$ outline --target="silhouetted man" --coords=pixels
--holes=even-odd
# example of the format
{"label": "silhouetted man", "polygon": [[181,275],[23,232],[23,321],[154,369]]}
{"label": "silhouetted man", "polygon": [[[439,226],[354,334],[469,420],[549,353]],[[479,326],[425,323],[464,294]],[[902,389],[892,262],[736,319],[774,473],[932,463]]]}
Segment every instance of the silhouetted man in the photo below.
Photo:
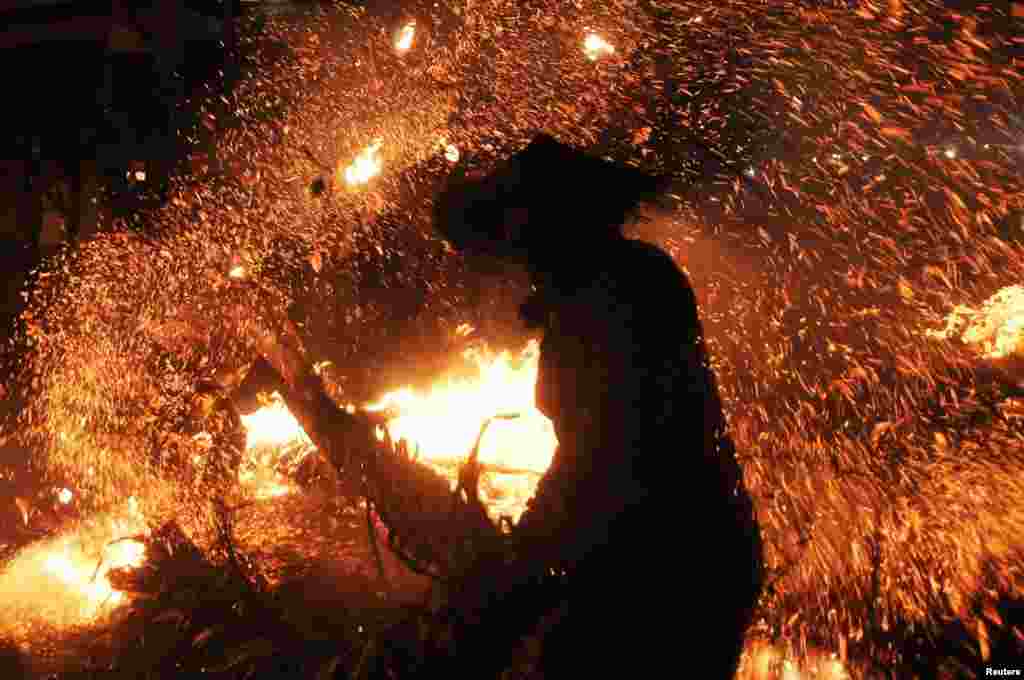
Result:
{"label": "silhouetted man", "polygon": [[658,192],[660,180],[584,155],[543,134],[494,173],[482,179],[453,179],[437,201],[437,228],[460,249],[525,265],[533,280],[533,292],[521,309],[525,321],[544,331],[536,391],[537,407],[553,421],[560,446],[515,534],[516,556],[481,561],[452,599],[457,616],[457,658],[451,671],[463,677],[494,677],[507,665],[512,645],[547,612],[562,604],[562,616],[546,636],[540,667],[548,678],[577,677],[596,666],[600,677],[656,677],[654,673],[686,674],[684,667],[700,668],[700,677],[732,678],[762,585],[761,537],[725,425],[717,385],[708,363],[695,296],[682,270],[658,247],[623,237],[623,223],[639,201]]}

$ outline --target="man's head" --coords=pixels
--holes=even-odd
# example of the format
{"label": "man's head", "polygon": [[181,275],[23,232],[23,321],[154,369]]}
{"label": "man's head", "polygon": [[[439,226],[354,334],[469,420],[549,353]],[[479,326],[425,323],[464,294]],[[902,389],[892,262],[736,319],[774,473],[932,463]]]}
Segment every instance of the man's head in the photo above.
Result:
{"label": "man's head", "polygon": [[539,135],[524,149],[486,176],[469,176],[459,170],[454,172],[435,204],[435,227],[460,250],[532,263],[567,254],[578,248],[583,254],[593,245],[622,237],[622,226],[631,210],[642,200],[653,198],[664,185],[664,180],[590,156],[563,144],[548,135]]}

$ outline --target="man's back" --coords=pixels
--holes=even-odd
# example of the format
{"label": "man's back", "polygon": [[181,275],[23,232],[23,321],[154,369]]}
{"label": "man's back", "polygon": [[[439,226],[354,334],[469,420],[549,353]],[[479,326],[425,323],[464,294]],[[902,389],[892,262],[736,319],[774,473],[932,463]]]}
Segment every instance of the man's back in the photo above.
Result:
{"label": "man's back", "polygon": [[538,407],[553,419],[561,445],[556,466],[572,467],[562,472],[579,480],[574,486],[605,486],[605,492],[662,494],[681,483],[712,500],[739,482],[739,470],[724,431],[724,419],[714,377],[708,366],[694,294],[685,276],[668,255],[651,244],[623,239],[597,253],[586,269],[551,277],[549,285],[555,289],[549,302],[537,390]]}

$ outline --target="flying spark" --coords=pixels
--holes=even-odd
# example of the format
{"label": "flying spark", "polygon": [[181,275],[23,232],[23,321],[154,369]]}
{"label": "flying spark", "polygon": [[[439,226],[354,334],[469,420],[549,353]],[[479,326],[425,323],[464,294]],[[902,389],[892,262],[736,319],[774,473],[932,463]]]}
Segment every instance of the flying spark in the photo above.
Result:
{"label": "flying spark", "polygon": [[409,21],[399,31],[394,44],[395,49],[400,52],[406,52],[412,47],[415,34],[415,30],[416,26],[415,21]]}
{"label": "flying spark", "polygon": [[345,181],[351,186],[366,184],[371,179],[381,172],[383,161],[377,154],[383,143],[383,140],[377,140],[359,154],[350,166],[345,169],[344,174]]}
{"label": "flying spark", "polygon": [[593,61],[602,56],[608,56],[614,53],[616,48],[596,34],[591,33],[586,36],[584,43],[584,50],[587,58]]}

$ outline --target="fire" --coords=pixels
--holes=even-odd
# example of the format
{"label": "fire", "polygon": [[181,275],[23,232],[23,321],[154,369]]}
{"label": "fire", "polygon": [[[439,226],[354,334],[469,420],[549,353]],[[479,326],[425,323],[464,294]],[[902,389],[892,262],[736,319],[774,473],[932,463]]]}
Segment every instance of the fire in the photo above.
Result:
{"label": "fire", "polygon": [[408,21],[399,31],[394,44],[395,49],[400,52],[408,51],[412,46],[415,34],[415,30],[416,26],[415,21]]}
{"label": "fire", "polygon": [[751,640],[744,651],[739,670],[736,676],[737,680],[802,680],[812,678],[822,680],[850,680],[850,673],[834,653],[826,653],[819,649],[808,648],[803,658],[799,661],[789,656],[786,652],[760,640]]}
{"label": "fire", "polygon": [[351,186],[356,186],[364,184],[381,172],[383,161],[377,154],[383,143],[383,140],[378,139],[359,154],[353,162],[344,171],[344,178],[346,183]]}
{"label": "fire", "polygon": [[103,550],[99,570],[84,560],[77,558],[66,543],[61,551],[55,551],[46,558],[44,565],[46,570],[65,584],[81,593],[85,598],[86,611],[97,611],[104,606],[120,604],[124,598],[122,593],[113,589],[107,577],[111,570],[120,568],[141,566],[145,557],[145,546],[142,542],[132,539],[122,539],[109,545]]}
{"label": "fire", "polygon": [[236,279],[240,279],[246,277],[246,270],[244,266],[238,265],[232,268],[229,272],[229,277]]}
{"label": "fire", "polygon": [[615,48],[609,43],[601,37],[593,33],[589,33],[584,40],[584,51],[588,59],[593,61],[603,56],[608,56],[615,53]]}
{"label": "fire", "polygon": [[78,625],[92,621],[108,613],[126,601],[127,596],[113,587],[107,576],[115,569],[142,566],[146,556],[146,545],[136,537],[146,535],[147,528],[135,501],[132,497],[124,511],[87,523],[82,523],[54,538],[39,542],[19,552],[0,574],[0,620],[9,621],[9,628],[41,620],[52,625]]}
{"label": "fire", "polygon": [[1024,285],[1011,285],[1003,288],[984,302],[979,310],[963,305],[958,305],[946,318],[946,327],[938,331],[928,331],[928,336],[943,339],[958,336],[965,343],[977,346],[988,358],[997,359],[1020,353],[1024,348]]}
{"label": "fire", "polygon": [[[436,384],[423,394],[407,387],[387,393],[377,403],[366,406],[367,410],[394,413],[387,426],[393,438],[407,440],[423,462],[440,471],[455,483],[458,463],[471,453],[483,425],[490,421],[477,454],[486,471],[481,483],[481,495],[492,514],[518,520],[541,475],[550,465],[557,442],[551,422],[536,409],[534,395],[539,355],[539,345],[533,340],[515,360],[508,351],[495,355],[486,350],[469,350],[465,356],[476,370],[472,378],[453,378]],[[515,418],[490,420],[496,415],[517,414]]]}
{"label": "fire", "polygon": [[[551,422],[536,409],[534,395],[539,356],[539,344],[533,340],[515,358],[510,352],[494,353],[485,348],[469,350],[464,355],[471,369],[470,375],[442,380],[423,393],[406,386],[390,392],[374,403],[364,406],[366,411],[387,413],[389,433],[396,439],[405,439],[422,462],[456,483],[459,464],[470,454],[484,425],[488,423],[477,454],[484,467],[480,488],[481,496],[495,520],[503,516],[517,521],[553,456],[557,442]],[[287,481],[287,473],[316,448],[277,392],[273,393],[257,411],[241,417],[247,433],[247,454],[238,478],[259,499],[292,493],[294,486]]]}
{"label": "fire", "polygon": [[247,435],[247,456],[239,472],[239,481],[251,490],[257,498],[268,498],[286,495],[295,489],[280,471],[282,467],[294,467],[314,449],[314,445],[297,420],[287,408],[280,394],[276,392],[265,399],[262,407],[250,414],[240,416]]}

